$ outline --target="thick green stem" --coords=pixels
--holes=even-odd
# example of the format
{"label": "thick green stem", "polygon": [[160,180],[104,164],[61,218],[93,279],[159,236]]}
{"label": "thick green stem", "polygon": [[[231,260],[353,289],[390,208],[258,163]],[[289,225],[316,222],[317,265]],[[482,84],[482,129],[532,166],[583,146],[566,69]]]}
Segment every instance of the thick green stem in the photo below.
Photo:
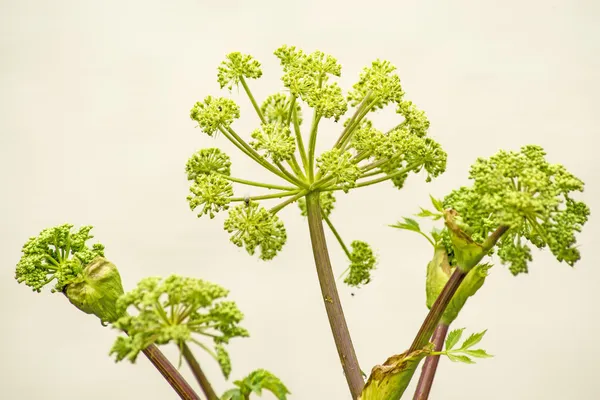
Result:
{"label": "thick green stem", "polygon": [[408,353],[422,349],[428,343],[447,306],[467,274],[461,268],[457,267],[432,306],[428,314],[408,351]]}
{"label": "thick green stem", "polygon": [[202,370],[198,362],[194,356],[190,349],[184,341],[181,346],[182,352],[185,359],[192,372],[201,388],[208,400],[219,400],[219,398],[212,387],[208,379]]}
{"label": "thick green stem", "polygon": [[314,257],[323,300],[342,367],[353,399],[358,399],[364,386],[364,382],[345,318],[337,290],[325,238],[322,220],[322,214],[319,199],[320,192],[311,192],[306,197],[308,221]]}
{"label": "thick green stem", "polygon": [[142,351],[144,354],[177,393],[182,400],[200,400],[200,398],[194,391],[181,375],[158,348],[153,343]]}
{"label": "thick green stem", "polygon": [[509,228],[508,226],[500,226],[491,234],[487,238],[482,245],[482,251],[475,257],[469,260],[469,266],[457,266],[450,278],[435,301],[430,310],[414,340],[409,350],[411,352],[422,349],[429,341],[446,308],[470,269],[479,263],[483,258],[495,245],[502,236]]}
{"label": "thick green stem", "polygon": [[255,110],[261,121],[261,123],[266,124],[266,121],[262,112],[250,90],[244,78],[245,77],[240,77],[240,81],[253,106]]}
{"label": "thick green stem", "polygon": [[[440,357],[439,355],[427,356],[421,372],[421,373],[413,399],[414,400],[427,400],[429,396],[436,372]],[[432,339],[434,346],[434,351],[439,352],[443,349],[444,342],[449,328],[449,325],[443,323],[439,323],[434,332]]]}

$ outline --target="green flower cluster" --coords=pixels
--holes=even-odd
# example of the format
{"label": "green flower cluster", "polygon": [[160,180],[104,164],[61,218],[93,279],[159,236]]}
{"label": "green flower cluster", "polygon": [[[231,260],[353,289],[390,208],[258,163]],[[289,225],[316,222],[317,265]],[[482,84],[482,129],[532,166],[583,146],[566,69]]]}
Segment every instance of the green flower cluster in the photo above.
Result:
{"label": "green flower cluster", "polygon": [[189,182],[191,180],[190,189],[190,193],[187,198],[191,210],[202,207],[197,216],[209,215],[211,219],[214,218],[216,213],[229,208],[230,199],[233,195],[233,188],[231,183],[227,178],[230,174],[230,167],[231,163],[228,156],[216,148],[199,149],[188,161],[186,165],[186,171]]}
{"label": "green flower cluster", "polygon": [[242,204],[232,209],[224,224],[226,232],[233,233],[231,240],[237,247],[244,247],[250,255],[254,254],[257,247],[260,247],[260,259],[265,260],[269,260],[273,258],[286,242],[287,237],[285,229],[283,224],[278,217],[267,210],[258,206],[257,202],[249,202],[249,205]]}
{"label": "green flower cluster", "polygon": [[350,263],[344,282],[350,286],[356,287],[368,284],[371,280],[371,272],[375,267],[377,261],[372,249],[366,242],[356,240],[351,243],[352,250],[349,255]]}
{"label": "green flower cluster", "polygon": [[262,76],[261,66],[259,62],[249,55],[245,55],[238,52],[227,54],[226,59],[218,68],[218,82],[221,88],[227,87],[229,90],[241,83],[245,83],[243,78],[257,79]]}
{"label": "green flower cluster", "polygon": [[[238,325],[244,317],[234,302],[221,300],[228,296],[228,291],[220,286],[203,280],[173,275],[165,279],[154,277],[146,278],[139,282],[137,288],[121,296],[117,302],[118,309],[124,315],[113,324],[115,328],[122,330],[128,335],[118,337],[109,354],[114,354],[117,362],[126,358],[133,363],[141,351],[151,344],[163,345],[171,342],[181,347],[184,343],[191,342],[195,343],[205,350],[219,362],[224,376],[228,377],[231,371],[231,365],[228,354],[224,347],[232,338],[249,336],[247,331]],[[214,342],[214,351],[196,338],[203,336]],[[130,310],[135,310],[136,314],[126,314]]]}
{"label": "green flower cluster", "polygon": [[255,150],[265,150],[265,155],[276,163],[289,160],[293,157],[296,147],[296,142],[289,128],[281,124],[264,124],[261,129],[258,129],[252,132],[251,137],[256,141],[249,143]]}
{"label": "green flower cluster", "polygon": [[92,226],[82,226],[77,232],[72,232],[73,224],[64,224],[42,230],[37,237],[31,237],[22,248],[23,255],[17,265],[15,277],[19,283],[24,283],[38,293],[46,285],[55,282],[52,292],[64,293],[70,303],[85,313],[97,316],[103,324],[116,320],[120,315],[115,306],[116,301],[123,293],[121,278],[116,266],[104,258],[104,245],[97,243],[89,247],[85,243],[94,237],[90,233]]}
{"label": "green flower cluster", "polygon": [[261,106],[261,111],[268,123],[273,124],[282,124],[289,123],[291,116],[291,112],[295,113],[299,125],[302,124],[302,111],[299,103],[295,102],[283,93],[277,93],[267,97]]}
{"label": "green flower cluster", "polygon": [[215,98],[211,96],[207,96],[203,102],[197,102],[190,112],[190,117],[197,122],[202,131],[210,136],[214,135],[218,131],[228,128],[232,124],[234,120],[240,118],[240,109],[234,101],[226,98]]}
{"label": "green flower cluster", "polygon": [[489,234],[500,226],[510,227],[498,244],[498,255],[503,264],[509,264],[510,271],[515,275],[528,272],[527,263],[532,260],[530,245],[540,248],[548,247],[558,261],[563,261],[572,266],[581,257],[576,245],[575,233],[580,232],[590,213],[589,209],[584,203],[571,198],[572,192],[583,191],[584,185],[582,181],[567,171],[562,165],[549,163],[545,158],[545,153],[541,147],[530,145],[521,148],[520,152],[501,151],[488,159],[478,159],[471,169],[469,178],[473,180],[472,187],[463,187],[449,194],[444,200],[444,205],[457,211],[464,231],[468,233],[475,242],[482,242]]}
{"label": "green flower cluster", "polygon": [[35,291],[40,292],[42,287],[56,280],[52,292],[62,292],[66,286],[75,281],[82,276],[84,267],[95,258],[104,256],[104,245],[97,243],[89,247],[85,243],[94,237],[89,234],[93,226],[83,226],[76,232],[71,232],[73,224],[64,224],[59,226],[43,229],[37,237],[31,237],[22,248],[22,256],[16,267],[15,279],[20,283],[24,283]]}
{"label": "green flower cluster", "polygon": [[[212,218],[220,211],[230,211],[224,225],[234,244],[253,254],[260,248],[260,259],[271,260],[283,246],[286,240],[285,229],[276,214],[286,206],[298,201],[303,214],[307,214],[305,197],[318,192],[321,199],[321,214],[327,219],[334,206],[333,192],[339,190],[346,192],[357,188],[388,181],[401,189],[410,174],[423,172],[427,182],[445,172],[447,156],[440,145],[427,135],[430,124],[424,112],[406,99],[396,68],[391,62],[377,59],[365,67],[350,92],[345,95],[335,79],[341,76],[341,66],[337,59],[320,51],[309,53],[293,46],[283,45],[274,52],[283,70],[282,79],[285,92],[279,91],[269,96],[261,103],[252,94],[248,80],[262,77],[261,63],[249,55],[236,52],[228,55],[218,68],[217,79],[221,88],[242,87],[259,119],[260,127],[250,132],[251,142],[234,130],[233,123],[240,115],[240,107],[232,99],[209,96],[194,105],[190,114],[204,133],[212,137],[218,131],[241,152],[284,183],[259,182],[232,176],[230,159],[216,148],[200,150],[187,162],[186,171],[191,184],[188,199],[191,210],[199,210],[198,216],[208,215]],[[350,285],[368,283],[376,258],[367,254],[365,242],[357,242],[355,251],[348,250],[336,230],[335,235],[350,260],[351,268],[346,280]],[[350,106],[355,107],[353,115],[346,120],[335,144],[320,154],[316,154],[319,124],[323,117],[339,121]],[[366,115],[389,106],[393,106],[400,118],[397,125],[385,132],[375,128]],[[268,193],[234,198],[232,182],[252,187],[267,189]],[[302,132],[302,103],[313,111],[309,130]],[[258,206],[258,202],[281,198],[280,203],[269,209]],[[243,204],[229,208],[235,201]],[[327,220],[329,227],[334,231],[331,221]]]}

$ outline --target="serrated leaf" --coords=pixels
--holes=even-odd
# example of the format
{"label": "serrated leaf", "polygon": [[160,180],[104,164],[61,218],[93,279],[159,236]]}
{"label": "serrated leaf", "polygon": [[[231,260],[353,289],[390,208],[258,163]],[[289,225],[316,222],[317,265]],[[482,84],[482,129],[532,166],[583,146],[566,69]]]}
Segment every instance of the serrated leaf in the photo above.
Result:
{"label": "serrated leaf", "polygon": [[484,350],[482,349],[476,349],[474,350],[465,350],[464,353],[472,357],[481,358],[491,358],[494,356],[489,354]]}
{"label": "serrated leaf", "polygon": [[221,396],[220,400],[244,400],[244,397],[239,388],[234,388],[227,391]]}
{"label": "serrated leaf", "polygon": [[459,355],[447,353],[448,354],[446,354],[451,361],[456,362],[460,362],[468,364],[474,364],[474,362],[468,357],[463,355]]}
{"label": "serrated leaf", "polygon": [[416,232],[421,232],[419,224],[413,219],[404,217],[404,222],[399,222],[396,224],[391,226],[396,228],[408,230]]}
{"label": "serrated leaf", "polygon": [[469,336],[469,338],[465,340],[461,347],[461,350],[465,350],[470,348],[481,341],[487,330],[485,330],[479,333],[475,333]]}
{"label": "serrated leaf", "polygon": [[432,217],[438,215],[426,209],[422,208],[419,208],[422,210],[418,213],[414,215],[420,217]]}
{"label": "serrated leaf", "polygon": [[462,328],[451,331],[448,335],[446,341],[446,351],[450,350],[457,344],[460,339],[465,328]]}
{"label": "serrated leaf", "polygon": [[426,218],[430,218],[434,220],[438,220],[442,218],[444,214],[440,213],[436,213],[426,209],[420,207],[421,211],[418,213],[414,215],[416,216]]}
{"label": "serrated leaf", "polygon": [[439,200],[430,195],[430,198],[432,203],[434,207],[437,211],[442,212],[443,210],[443,206],[442,201]]}

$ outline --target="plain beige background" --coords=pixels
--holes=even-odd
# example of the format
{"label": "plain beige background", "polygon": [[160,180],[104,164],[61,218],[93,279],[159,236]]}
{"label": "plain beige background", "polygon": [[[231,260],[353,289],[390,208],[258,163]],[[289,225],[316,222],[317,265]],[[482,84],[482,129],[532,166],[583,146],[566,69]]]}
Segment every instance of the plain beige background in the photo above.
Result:
{"label": "plain beige background", "polygon": [[[412,176],[402,192],[385,185],[340,195],[333,219],[346,240],[365,239],[377,249],[380,262],[372,284],[358,291],[339,287],[363,370],[406,349],[425,315],[423,276],[432,249],[421,237],[386,226],[426,205],[429,192],[440,197],[466,181],[468,168],[475,158],[530,143],[543,145],[551,161],[560,162],[586,182],[585,198],[594,213],[579,240],[583,259],[574,270],[545,253],[535,253],[530,274],[514,278],[499,264],[476,299],[469,303],[455,325],[472,331],[489,330],[482,345],[497,357],[469,366],[442,360],[432,399],[600,399],[598,363],[600,261],[592,241],[600,235],[596,214],[600,210],[598,148],[600,73],[600,7],[597,1],[297,1],[140,1],[2,1],[0,5],[0,151],[1,205],[0,399],[177,399],[173,392],[142,356],[136,366],[115,363],[106,355],[117,332],[101,327],[97,319],[76,311],[61,295],[35,294],[12,279],[22,243],[43,228],[66,222],[95,225],[96,238],[107,246],[106,255],[118,265],[127,289],[144,276],[177,273],[204,278],[227,287],[244,312],[252,338],[234,340],[230,346],[234,380],[261,366],[274,372],[291,388],[291,399],[349,399],[318,290],[306,224],[294,205],[281,212],[290,236],[284,251],[271,262],[261,262],[229,243],[221,215],[214,220],[196,218],[186,204],[187,184],[183,170],[187,157],[200,148],[219,144],[232,156],[235,176],[267,175],[241,157],[222,139],[217,143],[201,134],[187,115],[194,102],[209,94],[219,94],[215,69],[228,51],[250,52],[263,63],[265,78],[250,84],[259,100],[281,88],[279,64],[271,52],[284,43],[334,54],[343,65],[342,87],[346,89],[355,81],[362,67],[379,56],[397,64],[407,96],[423,108],[431,119],[431,134],[449,153],[447,173],[428,185],[421,176]],[[216,364],[198,349],[199,358],[219,393],[232,386],[221,378]],[[257,125],[252,110],[244,96],[232,94],[241,103],[243,117],[235,127],[246,134]],[[347,266],[342,252],[330,236],[331,253],[337,275]],[[320,147],[331,145],[340,129],[332,123],[323,125]],[[381,128],[393,125],[393,111],[377,116]],[[176,350],[168,347],[167,352],[176,361]],[[239,195],[258,193],[240,188]]]}

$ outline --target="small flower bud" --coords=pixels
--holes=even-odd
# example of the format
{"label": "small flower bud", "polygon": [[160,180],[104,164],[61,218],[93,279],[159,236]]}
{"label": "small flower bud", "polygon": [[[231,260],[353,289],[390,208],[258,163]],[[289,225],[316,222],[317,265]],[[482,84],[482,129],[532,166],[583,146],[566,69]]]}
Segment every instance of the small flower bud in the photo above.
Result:
{"label": "small flower bud", "polygon": [[97,257],[88,264],[84,266],[82,276],[73,283],[66,286],[65,294],[72,304],[85,313],[96,315],[103,323],[108,322],[113,322],[122,315],[117,311],[116,301],[124,292],[120,275],[115,265],[102,257]]}

